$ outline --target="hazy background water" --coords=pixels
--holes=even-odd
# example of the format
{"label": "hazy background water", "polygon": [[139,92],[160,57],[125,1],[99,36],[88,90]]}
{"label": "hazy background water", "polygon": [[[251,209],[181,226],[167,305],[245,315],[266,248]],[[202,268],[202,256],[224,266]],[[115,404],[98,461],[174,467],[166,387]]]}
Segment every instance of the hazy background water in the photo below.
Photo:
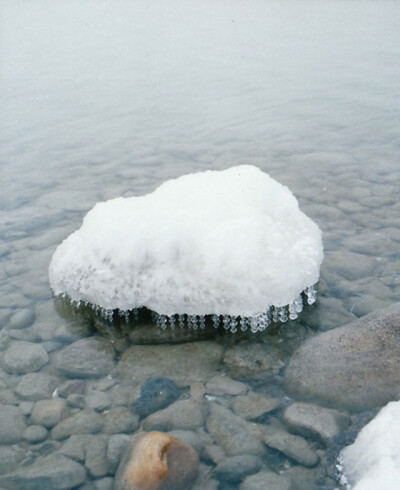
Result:
{"label": "hazy background water", "polygon": [[0,1],[0,320],[4,329],[11,314],[19,308],[34,308],[51,298],[46,269],[57,244],[79,226],[85,213],[99,200],[148,193],[166,179],[199,170],[220,169],[244,163],[256,165],[293,190],[303,209],[322,227],[326,252],[318,304],[303,317],[314,330],[331,328],[400,298],[399,262],[400,122],[400,3],[396,1],[269,1],[265,0],[177,1],[80,1]]}

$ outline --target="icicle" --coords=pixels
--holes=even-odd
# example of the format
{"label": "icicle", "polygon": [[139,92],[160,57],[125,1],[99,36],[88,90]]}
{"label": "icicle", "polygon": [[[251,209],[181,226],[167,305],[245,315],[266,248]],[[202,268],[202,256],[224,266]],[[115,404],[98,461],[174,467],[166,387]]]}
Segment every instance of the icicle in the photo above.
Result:
{"label": "icicle", "polygon": [[174,330],[176,325],[176,322],[175,315],[170,315],[169,318],[169,322],[172,330]]}
{"label": "icicle", "polygon": [[239,323],[241,331],[246,332],[248,328],[248,319],[245,317],[239,317]]}
{"label": "icicle", "polygon": [[288,316],[286,306],[281,306],[279,309],[279,320],[283,323],[284,323],[288,320]]}
{"label": "icicle", "polygon": [[158,324],[164,331],[167,327],[167,316],[165,315],[160,315],[158,320]]}
{"label": "icicle", "polygon": [[229,315],[224,315],[223,318],[223,327],[225,330],[229,330],[229,319],[230,321]]}
{"label": "icicle", "polygon": [[204,330],[206,325],[205,322],[205,317],[206,316],[202,315],[200,317],[200,329]]}
{"label": "icicle", "polygon": [[296,310],[295,300],[289,303],[289,316],[290,320],[295,320],[298,318],[298,314]]}
{"label": "icicle", "polygon": [[231,318],[230,325],[230,329],[232,333],[236,333],[237,331],[237,321],[236,317],[232,316]]}
{"label": "icicle", "polygon": [[184,328],[185,324],[185,315],[181,314],[178,317],[178,322],[179,326],[181,329]]}
{"label": "icicle", "polygon": [[213,316],[212,314],[212,319],[214,328],[219,328],[219,326],[220,320],[219,315],[214,314]]}
{"label": "icicle", "polygon": [[250,321],[250,325],[251,331],[252,333],[256,333],[258,330],[258,319],[256,317],[252,317]]}
{"label": "icicle", "polygon": [[275,323],[279,322],[279,309],[278,307],[274,307],[272,315],[272,319]]}
{"label": "icicle", "polygon": [[192,326],[194,330],[197,330],[198,328],[198,317],[197,315],[193,315],[192,318]]}
{"label": "icicle", "polygon": [[315,286],[310,286],[305,290],[308,299],[307,300],[308,304],[311,305],[316,302],[316,290]]}
{"label": "icicle", "polygon": [[133,311],[133,316],[135,321],[138,321],[139,319],[139,309],[137,308],[136,307]]}

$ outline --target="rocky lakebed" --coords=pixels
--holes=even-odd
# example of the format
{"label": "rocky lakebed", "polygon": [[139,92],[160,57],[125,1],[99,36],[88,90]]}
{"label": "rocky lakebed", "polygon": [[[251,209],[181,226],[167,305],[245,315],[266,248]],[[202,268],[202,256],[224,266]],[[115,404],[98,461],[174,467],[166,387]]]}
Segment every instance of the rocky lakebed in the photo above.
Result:
{"label": "rocky lakebed", "polygon": [[[143,488],[139,486],[124,486],[124,454],[132,452],[131,443],[147,433],[154,439],[149,443],[158,447],[159,438],[170,437],[183,447],[175,455],[177,465],[168,464],[173,488],[263,490],[339,489],[336,465],[339,451],[353,440],[359,431],[386,402],[398,398],[400,382],[400,303],[367,315],[345,325],[322,333],[307,333],[305,326],[297,325],[308,339],[299,343],[298,331],[294,342],[289,324],[278,326],[267,334],[227,334],[208,325],[201,331],[162,330],[149,324],[145,314],[133,326],[123,318],[112,323],[87,309],[78,311],[61,300],[50,300],[37,307],[35,314],[24,308],[10,315],[2,332],[0,407],[0,487],[8,489],[80,488],[84,489]],[[148,479],[153,473],[156,462],[149,453],[147,461],[141,461],[140,468],[148,468]],[[45,320],[55,306],[61,315],[57,326]],[[180,481],[183,472],[189,476],[189,480]]]}

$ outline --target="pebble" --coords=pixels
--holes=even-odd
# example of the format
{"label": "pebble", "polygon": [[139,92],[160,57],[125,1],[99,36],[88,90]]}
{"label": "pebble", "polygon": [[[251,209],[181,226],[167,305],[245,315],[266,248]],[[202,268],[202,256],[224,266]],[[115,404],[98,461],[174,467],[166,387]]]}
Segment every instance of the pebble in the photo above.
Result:
{"label": "pebble", "polygon": [[206,422],[207,429],[217,443],[223,448],[227,455],[234,456],[234,455],[247,454],[261,456],[265,454],[265,450],[261,441],[262,435],[261,426],[247,422],[233,413],[228,409],[214,403],[210,405],[210,414]]}
{"label": "pebble", "polygon": [[212,444],[212,439],[210,435],[201,429],[195,431],[178,429],[177,430],[169,431],[168,435],[192,447],[200,454],[205,446]]}
{"label": "pebble", "polygon": [[13,341],[3,355],[3,359],[2,364],[4,369],[9,373],[15,373],[24,374],[40,370],[49,360],[49,356],[43,347],[39,344],[22,341]]}
{"label": "pebble", "polygon": [[86,479],[86,472],[83,466],[77,462],[61,455],[52,455],[36,460],[33,465],[25,466],[21,466],[9,474],[0,477],[0,485],[17,490],[40,489],[50,489],[54,490],[77,487],[82,484]]}
{"label": "pebble", "polygon": [[159,378],[150,378],[143,383],[141,387],[140,397],[132,404],[132,407],[136,413],[143,417],[145,417],[156,411],[166,407],[179,398],[180,394],[180,390],[174,382],[167,378],[157,377]]}
{"label": "pebble", "polygon": [[83,410],[74,415],[63,420],[52,429],[51,434],[54,439],[58,440],[63,439],[73,434],[86,434],[97,433],[103,428],[104,422],[104,417],[98,413],[92,410]]}
{"label": "pebble", "polygon": [[90,337],[79,340],[60,350],[53,354],[52,360],[56,369],[65,376],[74,376],[80,378],[85,377],[97,377],[109,374],[113,369],[115,352],[110,343],[96,337]]}
{"label": "pebble", "polygon": [[59,381],[55,376],[43,373],[31,373],[21,376],[20,381],[14,391],[23,399],[31,401],[37,401],[43,399],[47,399],[51,397]]}
{"label": "pebble", "polygon": [[192,430],[203,426],[206,413],[206,407],[191,400],[181,400],[170,405],[166,408],[150,415],[143,421],[143,429],[146,431],[154,430],[163,431],[169,431],[177,429]]}
{"label": "pebble", "polygon": [[292,490],[292,485],[290,477],[284,474],[279,475],[267,469],[253,475],[246,477],[239,487],[239,490]]}
{"label": "pebble", "polygon": [[27,401],[25,402],[21,402],[19,405],[19,407],[23,415],[27,416],[31,415],[34,406],[34,402]]}
{"label": "pebble", "polygon": [[26,426],[25,418],[23,414],[19,408],[15,406],[11,405],[6,405],[0,404],[0,444],[13,444],[19,442],[23,437],[25,432]]}
{"label": "pebble", "polygon": [[235,414],[240,416],[248,420],[256,419],[267,413],[271,412],[276,409],[280,406],[280,400],[273,398],[268,398],[260,394],[254,392],[250,392],[245,396],[239,396],[235,399],[232,407]]}
{"label": "pebble", "polygon": [[355,410],[364,410],[382,406],[391,400],[398,399],[398,388],[400,384],[400,338],[398,334],[400,323],[400,303],[395,303],[390,307],[370,314],[341,327],[314,336],[305,341],[293,355],[285,371],[285,388],[291,395],[315,400],[319,399],[322,403],[333,404]]}
{"label": "pebble", "polygon": [[79,394],[72,394],[67,397],[67,405],[72,408],[77,408],[82,409],[85,407],[86,403],[85,398],[83,395]]}
{"label": "pebble", "polygon": [[76,379],[72,379],[64,382],[60,385],[58,387],[58,392],[61,397],[66,398],[70,395],[73,394],[85,394],[86,384],[84,380]]}
{"label": "pebble", "polygon": [[233,380],[227,376],[215,375],[208,381],[205,386],[207,394],[218,396],[223,396],[228,395],[235,396],[242,395],[246,394],[249,389],[248,385],[238,381]]}
{"label": "pebble", "polygon": [[31,425],[26,428],[23,438],[27,441],[32,443],[36,443],[41,442],[46,439],[48,435],[48,430],[47,432],[46,428],[41,425]]}
{"label": "pebble", "polygon": [[138,429],[139,425],[139,416],[131,412],[128,408],[124,407],[116,407],[111,409],[104,414],[104,425],[103,429],[104,433],[109,434],[115,434],[123,432],[129,434],[133,432]]}
{"label": "pebble", "polygon": [[121,357],[119,365],[120,370],[126,375],[133,377],[138,381],[142,381],[149,378],[162,376],[172,380],[180,387],[185,387],[194,382],[205,382],[213,375],[219,366],[222,359],[223,347],[215,342],[204,341],[202,342],[195,342],[176,345],[145,345],[147,346],[137,345],[133,346],[126,350]]}
{"label": "pebble", "polygon": [[285,409],[283,413],[283,420],[290,430],[306,437],[317,437],[321,442],[328,443],[330,439],[346,429],[350,423],[350,417],[336,410],[325,408],[314,404],[302,402],[295,402]]}
{"label": "pebble", "polygon": [[122,455],[128,447],[130,443],[131,437],[125,434],[115,434],[110,436],[108,444],[107,453],[108,469],[109,473],[113,474],[116,472],[119,463],[121,459]]}
{"label": "pebble", "polygon": [[32,325],[35,319],[35,313],[30,309],[21,309],[12,315],[8,322],[8,329],[24,329]]}
{"label": "pebble", "polygon": [[263,465],[263,460],[259,457],[251,455],[237,455],[239,456],[234,456],[224,459],[218,463],[214,471],[215,475],[222,481],[237,482],[242,481],[247,476],[258,472]]}
{"label": "pebble", "polygon": [[112,398],[110,394],[106,392],[96,390],[86,395],[85,400],[86,407],[101,412],[109,408],[112,404]]}
{"label": "pebble", "polygon": [[280,428],[271,426],[267,426],[264,430],[264,443],[269,447],[277,450],[298,463],[307,467],[313,467],[317,465],[319,458],[317,453],[311,443],[299,436],[293,435]]}
{"label": "pebble", "polygon": [[244,342],[227,349],[223,359],[224,365],[228,372],[233,378],[245,380],[254,379],[265,379],[278,373],[284,365],[282,352],[270,345],[251,342]]}
{"label": "pebble", "polygon": [[151,432],[146,434],[139,434],[133,437],[130,445],[123,458],[116,474],[114,486],[115,490],[148,489],[166,490],[170,489],[179,490],[191,490],[198,476],[199,460],[197,453],[193,448],[161,432]]}
{"label": "pebble", "polygon": [[48,400],[41,400],[35,403],[31,416],[32,422],[36,424],[42,425],[48,428],[51,428],[58,424],[67,414],[67,405],[65,400],[60,398],[56,398]]}
{"label": "pebble", "polygon": [[25,450],[20,447],[16,445],[11,446],[0,446],[0,475],[6,473],[13,471],[25,457]]}

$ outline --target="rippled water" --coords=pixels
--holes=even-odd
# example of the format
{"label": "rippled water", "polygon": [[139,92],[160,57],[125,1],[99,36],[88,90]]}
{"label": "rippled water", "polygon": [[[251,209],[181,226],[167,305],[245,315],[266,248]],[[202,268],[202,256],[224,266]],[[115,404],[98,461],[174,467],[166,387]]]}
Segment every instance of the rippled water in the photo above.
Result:
{"label": "rippled water", "polygon": [[[21,1],[1,2],[0,143],[0,319],[3,350],[15,339],[42,343],[50,353],[50,363],[41,371],[52,372],[52,354],[82,336],[93,335],[110,339],[120,357],[131,345],[190,340],[182,330],[172,338],[152,325],[150,317],[145,317],[139,328],[105,322],[61,305],[54,308],[46,271],[56,246],[81,223],[83,216],[96,202],[118,196],[128,196],[148,193],[166,179],[197,170],[220,169],[244,163],[256,165],[293,190],[302,208],[323,230],[326,256],[322,267],[318,303],[304,312],[297,321],[271,327],[262,335],[245,335],[251,342],[280,347],[284,361],[297,345],[314,332],[334,328],[354,318],[400,299],[400,202],[400,124],[399,115],[400,3],[396,1],[335,2],[319,1],[203,1],[130,1]],[[280,372],[271,380],[247,379],[248,383],[259,390],[285,399]],[[22,400],[10,393],[19,381],[19,374],[10,375],[0,369],[3,389],[2,403],[18,405]],[[13,329],[11,318],[21,309],[36,316],[26,328]],[[240,340],[240,336],[212,332],[210,337],[227,349]],[[130,387],[128,381],[121,377],[121,385]],[[134,392],[139,381],[130,380]],[[216,370],[225,373],[223,361]],[[26,441],[20,446],[32,450]],[[177,355],[176,370],[181,370]]]}

